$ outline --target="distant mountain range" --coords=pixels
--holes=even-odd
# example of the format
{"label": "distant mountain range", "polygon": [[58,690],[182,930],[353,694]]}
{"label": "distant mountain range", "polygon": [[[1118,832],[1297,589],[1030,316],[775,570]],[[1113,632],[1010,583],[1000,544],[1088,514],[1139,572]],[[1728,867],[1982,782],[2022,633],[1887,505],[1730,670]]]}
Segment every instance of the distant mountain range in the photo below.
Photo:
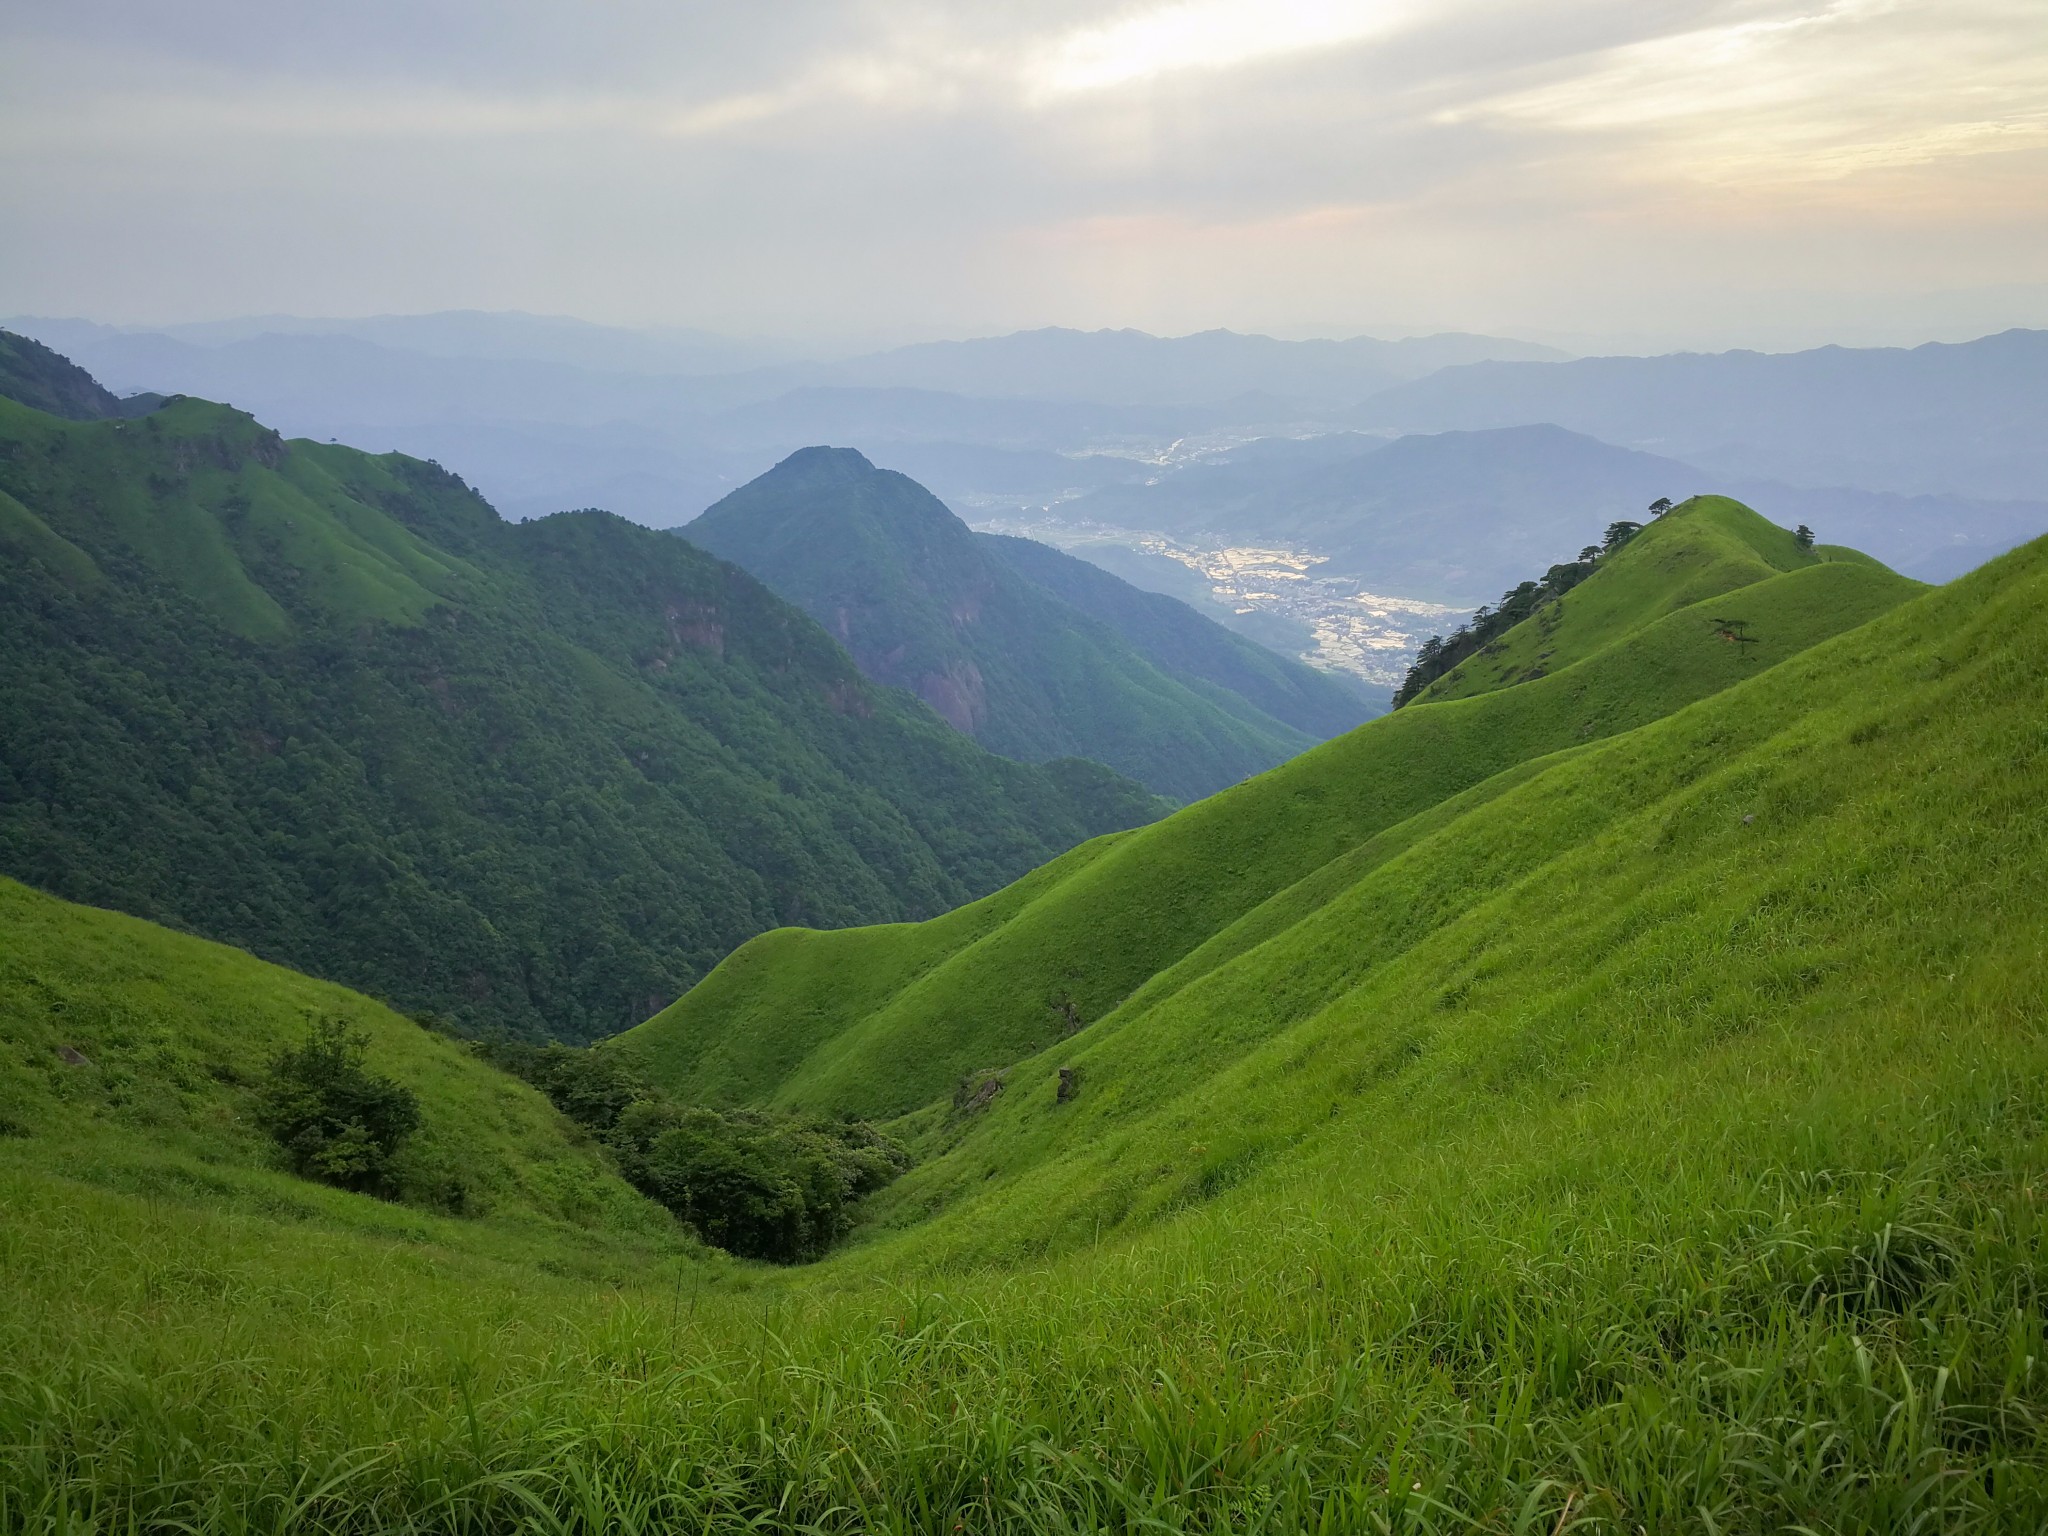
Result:
{"label": "distant mountain range", "polygon": [[994,751],[1030,762],[1074,754],[1103,762],[1165,794],[1192,799],[1271,766],[1377,712],[1346,684],[1263,650],[1171,599],[1143,593],[1100,570],[1039,544],[976,534],[922,486],[847,449],[809,448],[722,500],[680,532],[691,542],[746,569],[822,623],[872,679],[912,690],[947,721]]}
{"label": "distant mountain range", "polygon": [[1213,404],[1262,394],[1291,402],[1296,411],[1343,407],[1405,379],[1417,378],[1447,366],[1484,360],[1555,361],[1568,355],[1551,347],[1494,337],[1452,333],[1390,341],[1368,338],[1289,341],[1219,329],[1177,337],[1160,337],[1132,329],[1088,331],[1051,327],[1003,336],[913,345],[840,364],[834,372],[843,382],[990,397],[1155,406]]}
{"label": "distant mountain range", "polygon": [[597,504],[656,527],[677,525],[803,445],[833,441],[869,450],[902,444],[947,460],[942,493],[957,499],[1049,496],[1103,480],[1095,463],[1072,478],[1042,474],[1024,484],[988,450],[1096,457],[1107,448],[1125,469],[1190,433],[1248,434],[1339,413],[1374,391],[1447,362],[1549,355],[1517,341],[1454,335],[1405,341],[1292,342],[1223,332],[1164,339],[1133,332],[1036,331],[960,344],[936,342],[843,361],[800,362],[774,347],[679,331],[632,332],[548,317],[455,313],[339,321],[275,317],[142,329],[32,316],[1,322],[64,351],[118,391],[182,392],[235,403],[290,433],[458,464],[508,515],[527,516]]}
{"label": "distant mountain range", "polygon": [[790,343],[735,337],[688,327],[629,328],[600,325],[570,317],[482,311],[443,311],[418,314],[333,318],[269,315],[147,326],[112,326],[79,320],[24,319],[10,322],[74,351],[84,352],[119,337],[155,334],[210,349],[269,336],[344,338],[426,356],[480,360],[515,360],[556,364],[590,371],[658,375],[726,374],[801,362],[804,352]]}
{"label": "distant mountain range", "polygon": [[2048,493],[2048,331],[2013,330],[1967,343],[1874,349],[1823,348],[1791,354],[1730,353],[1598,358],[1543,364],[1492,361],[1459,366],[1387,390],[1361,405],[1355,423],[1384,431],[1425,432],[1554,423],[1612,443],[1666,454],[1729,477],[1897,493],[2042,500]]}
{"label": "distant mountain range", "polygon": [[[1161,529],[1211,526],[1252,541],[1314,536],[1400,595],[1450,602],[1485,601],[1495,580],[1519,579],[1524,556],[1570,544],[1587,522],[1640,509],[1643,485],[1734,493],[1780,518],[1836,527],[1904,570],[1941,580],[2046,527],[2048,452],[2034,423],[2048,404],[2048,332],[2015,331],[1961,345],[1569,360],[1521,342],[1484,337],[1295,342],[1218,331],[1177,338],[1053,329],[906,347],[841,361],[795,361],[772,346],[680,331],[635,332],[544,317],[461,313],[332,322],[273,317],[139,331],[72,321],[24,321],[29,332],[76,353],[116,389],[190,393],[237,403],[288,432],[459,465],[511,517],[599,505],[654,527],[676,526],[806,444],[841,443],[913,476],[975,522],[1043,509]],[[1646,458],[1603,458],[1582,444],[1545,454],[1491,445],[1483,433],[1553,425]],[[1380,467],[1312,473],[1309,462],[1360,457],[1387,438],[1462,433]],[[1428,550],[1430,525],[1445,533],[1506,542]],[[1385,525],[1392,545],[1374,552],[1368,530]]]}

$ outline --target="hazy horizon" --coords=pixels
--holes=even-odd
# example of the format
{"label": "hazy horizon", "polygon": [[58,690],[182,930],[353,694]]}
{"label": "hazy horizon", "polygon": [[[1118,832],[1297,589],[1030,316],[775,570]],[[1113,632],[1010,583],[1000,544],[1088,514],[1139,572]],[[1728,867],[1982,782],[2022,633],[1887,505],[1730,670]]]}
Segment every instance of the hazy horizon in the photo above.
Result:
{"label": "hazy horizon", "polygon": [[0,311],[160,324],[241,316],[517,311],[846,346],[1068,326],[1182,334],[1218,327],[1284,336],[1478,331],[1596,352],[1916,343],[2048,324],[2048,31],[2023,0],[1679,0],[1418,6],[1407,0],[1201,0],[1089,7],[1063,0],[968,10],[906,0],[811,0],[774,8],[378,2],[337,12],[210,0],[169,13],[84,0],[0,23],[0,211],[13,233],[0,254]]}
{"label": "hazy horizon", "polygon": [[[781,352],[791,362],[833,361],[925,343],[989,340],[1048,329],[1090,334],[1135,332],[1167,341],[1221,332],[1291,341],[1412,340],[1459,334],[1485,335],[1553,347],[1566,356],[1652,356],[1689,352],[1756,351],[1775,355],[1829,346],[1906,349],[1929,344],[1962,344],[2012,330],[2048,329],[2048,316],[1987,325],[1966,319],[1842,327],[1780,337],[1776,344],[1642,335],[1563,332],[1528,326],[1476,333],[1454,325],[1297,325],[1266,328],[1218,325],[1179,331],[1155,331],[1133,325],[1080,326],[1052,319],[1036,325],[934,326],[801,334],[726,330],[682,322],[617,323],[572,314],[513,309],[446,308],[420,311],[369,311],[351,314],[229,313],[139,318],[98,314],[17,311],[0,319],[85,324],[134,334],[170,334],[205,345],[262,334],[272,325],[285,328],[270,334],[324,334],[324,330],[380,322],[462,317],[555,323],[651,336],[692,334]],[[227,334],[211,338],[197,333],[217,328]]]}

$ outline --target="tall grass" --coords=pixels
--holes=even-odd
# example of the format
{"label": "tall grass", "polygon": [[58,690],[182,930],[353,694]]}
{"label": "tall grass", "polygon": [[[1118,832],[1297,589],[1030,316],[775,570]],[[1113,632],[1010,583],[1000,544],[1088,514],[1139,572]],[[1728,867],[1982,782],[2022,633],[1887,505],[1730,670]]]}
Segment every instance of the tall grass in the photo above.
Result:
{"label": "tall grass", "polygon": [[415,1245],[291,1231],[18,1176],[0,1188],[10,1213],[0,1263],[11,1298],[0,1392],[0,1528],[60,1530],[1443,1530],[2033,1530],[2047,1517],[2039,1083],[1963,1062],[1917,1085],[1930,1108],[1899,1116],[1897,1096],[1865,1088],[1819,1104],[1819,1134],[1729,1091],[1730,1118],[1689,1125],[1621,1095],[1596,1107],[1516,1104],[1447,1147],[1387,1160],[1363,1188],[1340,1163],[1247,1184],[1156,1229],[1021,1271],[938,1272],[891,1283],[853,1262],[735,1292],[686,1263],[601,1290]]}

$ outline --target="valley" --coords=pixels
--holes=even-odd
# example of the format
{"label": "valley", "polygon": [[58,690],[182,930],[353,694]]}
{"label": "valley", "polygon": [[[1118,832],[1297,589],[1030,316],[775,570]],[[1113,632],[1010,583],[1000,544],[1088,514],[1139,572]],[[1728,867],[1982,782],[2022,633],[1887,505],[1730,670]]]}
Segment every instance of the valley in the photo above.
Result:
{"label": "valley", "polygon": [[1220,622],[1319,668],[1348,674],[1372,689],[1390,690],[1399,684],[1423,639],[1454,628],[1467,610],[1425,599],[1364,591],[1357,581],[1325,572],[1330,556],[1311,550],[1224,545],[1193,533],[1177,535],[1061,519],[1050,506],[1033,516],[1021,510],[975,522],[984,531],[1037,540],[1102,565],[1139,585],[1201,606]]}

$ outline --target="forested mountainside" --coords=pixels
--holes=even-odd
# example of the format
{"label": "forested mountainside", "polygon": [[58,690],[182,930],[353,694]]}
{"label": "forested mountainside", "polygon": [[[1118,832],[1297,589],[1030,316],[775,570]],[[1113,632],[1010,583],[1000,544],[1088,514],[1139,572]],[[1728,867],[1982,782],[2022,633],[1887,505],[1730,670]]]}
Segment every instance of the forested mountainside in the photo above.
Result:
{"label": "forested mountainside", "polygon": [[[1089,762],[1023,766],[981,750],[906,697],[871,685],[817,625],[744,573],[676,540],[592,511],[509,525],[455,476],[430,463],[281,438],[232,408],[182,398],[138,419],[67,420],[0,398],[0,639],[9,669],[0,705],[0,871],[59,894],[166,922],[463,1024],[589,1040],[644,1018],[750,934],[791,922],[838,924],[931,916],[996,887],[1087,837],[1150,819],[1158,804],[1141,788]],[[44,357],[41,378],[79,389]]]}
{"label": "forested mountainside", "polygon": [[0,396],[69,420],[96,420],[145,414],[163,404],[162,395],[146,394],[121,399],[101,386],[90,374],[34,339],[0,329]]}
{"label": "forested mountainside", "polygon": [[1087,845],[986,900],[915,927],[768,933],[741,948],[679,1002],[616,1042],[664,1083],[708,1100],[794,1104],[828,1113],[902,1114],[950,1091],[962,1076],[1057,1050],[1072,1030],[1115,1028],[1255,945],[1353,861],[1386,859],[1462,793],[1489,797],[1515,781],[1520,766],[1635,728],[1756,674],[1824,638],[1867,621],[1921,588],[1858,555],[1798,549],[1792,536],[1736,503],[1713,497],[1686,505],[1650,526],[1532,626],[1542,626],[1554,651],[1547,674],[1439,708],[1406,708],[1143,830]]}
{"label": "forested mountainside", "polygon": [[1293,663],[1257,664],[1255,677],[1229,637],[1209,643],[1214,654],[1198,660],[1181,632],[1155,631],[1143,645],[1127,637],[1135,614],[1119,606],[1121,621],[1084,611],[1020,569],[1002,544],[980,538],[930,493],[903,475],[877,469],[854,450],[811,447],[724,498],[681,531],[688,540],[743,567],[810,614],[844,644],[869,678],[913,690],[950,723],[992,750],[1027,762],[1077,754],[1106,764],[1164,794],[1192,799],[1285,760],[1330,733],[1277,719],[1265,706],[1277,703],[1296,718],[1341,730],[1370,712]]}

